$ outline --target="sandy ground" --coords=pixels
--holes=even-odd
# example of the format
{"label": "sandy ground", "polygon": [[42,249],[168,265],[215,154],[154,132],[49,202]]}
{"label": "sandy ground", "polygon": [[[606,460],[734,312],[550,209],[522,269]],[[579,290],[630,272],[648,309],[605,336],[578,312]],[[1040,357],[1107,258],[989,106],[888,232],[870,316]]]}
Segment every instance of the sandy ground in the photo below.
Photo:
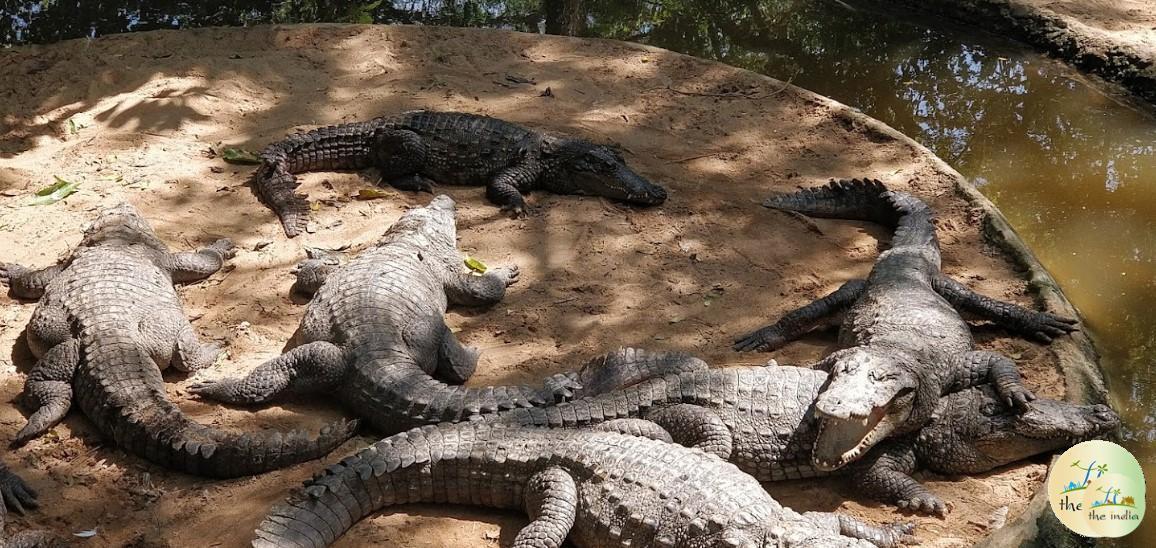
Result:
{"label": "sandy ground", "polygon": [[[184,250],[227,235],[240,246],[232,270],[179,291],[202,337],[225,343],[229,355],[203,376],[238,374],[277,354],[304,312],[289,296],[291,269],[307,246],[359,248],[374,240],[405,208],[427,202],[430,197],[388,190],[388,198],[361,202],[348,197],[372,183],[372,173],[322,173],[305,175],[303,189],[317,204],[318,232],[287,240],[274,216],[243,186],[250,169],[226,164],[207,151],[222,144],[256,149],[295,130],[421,107],[469,111],[620,144],[635,169],[670,188],[670,201],[657,209],[635,209],[598,199],[536,194],[530,200],[542,213],[521,221],[501,217],[476,187],[441,187],[458,201],[461,248],[489,263],[517,262],[523,275],[504,302],[489,310],[451,310],[448,321],[464,342],[484,350],[478,374],[470,383],[532,382],[622,344],[688,350],[718,366],[763,362],[772,354],[740,355],[729,351],[730,340],[869,271],[888,234],[865,223],[801,219],[757,206],[768,193],[824,182],[831,177],[872,176],[922,197],[938,210],[945,271],[985,294],[1031,306],[1024,284],[1007,260],[981,239],[977,212],[951,191],[952,176],[937,168],[929,153],[862,125],[811,94],[758,75],[672,53],[621,43],[449,28],[308,26],[145,33],[0,51],[0,258],[33,265],[49,265],[79,240],[81,227],[97,208],[128,200],[142,210],[172,247]],[[243,544],[268,507],[322,465],[318,462],[235,481],[208,481],[166,471],[107,446],[85,418],[76,413],[50,434],[5,457],[42,492],[43,511],[13,521],[10,528],[47,527],[66,533],[97,529],[92,546],[235,546]],[[973,478],[923,478],[955,508],[948,519],[916,518],[919,539],[928,546],[965,546],[1021,511],[1047,471],[1044,458]],[[345,547],[380,542],[403,547],[508,545],[525,519],[520,515],[460,507],[409,507],[362,521],[339,543]],[[248,429],[316,426],[344,412],[323,400],[292,402],[253,412],[206,404],[188,397],[185,376],[171,374],[170,395],[200,422]],[[842,480],[769,484],[771,493],[798,510],[839,510],[880,522],[900,517],[892,508],[853,501]],[[15,399],[31,360],[19,337],[35,305],[0,298],[0,399]],[[1007,353],[1021,363],[1029,383],[1045,396],[1064,395],[1052,351],[995,329],[978,327],[980,345]],[[773,355],[783,364],[810,363],[835,348],[833,333],[814,335]],[[26,206],[33,191],[52,183],[54,176],[81,183],[80,192],[52,206]],[[22,410],[0,407],[0,437],[10,437],[25,422]],[[368,434],[341,447],[330,460],[351,453],[375,438]]]}
{"label": "sandy ground", "polygon": [[948,15],[996,32],[1006,32],[1072,63],[1081,68],[1122,85],[1149,102],[1156,103],[1156,2],[1147,0],[899,0],[904,4],[932,13]]}

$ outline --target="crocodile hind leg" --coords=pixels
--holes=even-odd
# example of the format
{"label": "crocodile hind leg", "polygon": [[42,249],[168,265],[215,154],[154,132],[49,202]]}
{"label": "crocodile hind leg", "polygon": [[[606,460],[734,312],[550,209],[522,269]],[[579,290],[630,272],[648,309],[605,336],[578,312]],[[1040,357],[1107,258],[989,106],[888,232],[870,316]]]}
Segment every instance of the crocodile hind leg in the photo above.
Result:
{"label": "crocodile hind leg", "polygon": [[80,341],[76,339],[69,339],[53,347],[45,353],[29,373],[25,385],[25,394],[29,402],[35,409],[27,423],[16,435],[13,441],[13,445],[19,446],[34,438],[39,436],[60,422],[71,407],[72,393],[72,379],[81,358],[81,348]]}
{"label": "crocodile hind leg", "polygon": [[531,520],[529,524],[520,530],[513,543],[513,548],[559,548],[569,533],[576,519],[578,494],[576,484],[573,478],[564,468],[552,466],[533,475],[527,483],[524,496],[526,510]]}
{"label": "crocodile hind leg", "polygon": [[173,281],[179,283],[187,283],[201,280],[219,271],[224,266],[225,261],[235,256],[236,251],[231,241],[227,239],[220,239],[210,245],[193,252],[181,252],[171,254],[169,268]]}
{"label": "crocodile hind leg", "polygon": [[865,457],[849,466],[847,477],[851,478],[856,490],[873,499],[892,504],[911,511],[942,516],[946,515],[947,509],[945,504],[911,476],[917,467],[917,458],[910,441],[898,441],[885,443],[869,452]]}
{"label": "crocodile hind leg", "polygon": [[297,279],[292,288],[292,292],[310,299],[318,291],[328,278],[330,274],[337,270],[340,265],[340,261],[335,254],[323,250],[307,249],[308,259],[298,263],[293,272]]}
{"label": "crocodile hind leg", "polygon": [[40,269],[32,269],[13,263],[0,263],[0,284],[8,285],[11,297],[27,300],[36,300],[42,297],[48,284],[63,270],[63,266],[58,264]]}
{"label": "crocodile hind leg", "polygon": [[1016,364],[1007,357],[995,352],[976,350],[957,355],[948,363],[949,379],[945,393],[952,393],[967,388],[985,383],[991,383],[1003,401],[1010,407],[1025,410],[1029,402],[1035,399],[1034,394],[1024,385]]}
{"label": "crocodile hind leg", "polygon": [[404,329],[402,336],[414,360],[420,368],[428,374],[448,384],[462,384],[475,372],[480,351],[475,348],[463,346],[446,324],[440,313],[432,313],[425,318],[413,317]]}
{"label": "crocodile hind leg", "polygon": [[837,290],[809,304],[790,312],[775,323],[745,335],[735,340],[733,347],[735,351],[769,351],[778,349],[801,336],[851,306],[862,294],[866,286],[866,280],[852,280],[845,283]]}
{"label": "crocodile hind leg", "polygon": [[1050,343],[1054,338],[1076,330],[1076,320],[1055,315],[1048,312],[1040,312],[1027,309],[1014,304],[997,300],[974,292],[969,288],[944,275],[940,275],[933,280],[933,288],[957,309],[989,320],[1005,328],[1045,343]]}
{"label": "crocodile hind leg", "polygon": [[722,419],[712,410],[692,404],[679,404],[647,413],[646,419],[657,424],[670,434],[676,444],[700,449],[705,452],[717,455],[725,460],[730,460],[733,448],[733,436]]}
{"label": "crocodile hind leg", "polygon": [[299,346],[261,365],[242,378],[198,381],[188,387],[189,392],[202,397],[233,404],[252,404],[266,402],[285,392],[304,393],[332,390],[336,386],[349,367],[342,348],[328,342],[316,341]]}
{"label": "crocodile hind leg", "polygon": [[44,356],[51,348],[72,338],[67,310],[59,303],[50,299],[44,299],[36,308],[31,318],[26,334],[26,341],[33,355],[39,358]]}
{"label": "crocodile hind leg", "polygon": [[455,272],[451,274],[445,284],[447,299],[454,304],[469,306],[483,306],[495,304],[504,298],[507,287],[516,283],[519,275],[519,268],[515,265],[511,265],[489,269],[483,274],[479,276],[465,272]]}

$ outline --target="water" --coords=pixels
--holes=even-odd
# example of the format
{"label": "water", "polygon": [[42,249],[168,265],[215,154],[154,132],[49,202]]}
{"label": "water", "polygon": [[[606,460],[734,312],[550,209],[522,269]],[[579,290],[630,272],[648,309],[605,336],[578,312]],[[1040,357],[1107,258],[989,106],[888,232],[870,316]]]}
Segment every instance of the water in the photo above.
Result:
{"label": "water", "polygon": [[[922,142],[977,184],[1001,209],[1081,311],[1102,353],[1114,405],[1125,418],[1124,440],[1152,478],[1156,478],[1156,395],[1152,382],[1156,345],[1156,119],[1145,109],[1128,105],[1124,95],[1013,43],[972,31],[904,23],[899,17],[854,10],[836,2],[777,0],[638,0],[321,2],[317,1],[147,2],[44,1],[5,2],[0,9],[0,43],[42,42],[119,32],[195,26],[317,21],[419,23],[493,27],[635,40],[768,74],[851,104]],[[1137,545],[1156,545],[1156,520],[1126,539]]]}

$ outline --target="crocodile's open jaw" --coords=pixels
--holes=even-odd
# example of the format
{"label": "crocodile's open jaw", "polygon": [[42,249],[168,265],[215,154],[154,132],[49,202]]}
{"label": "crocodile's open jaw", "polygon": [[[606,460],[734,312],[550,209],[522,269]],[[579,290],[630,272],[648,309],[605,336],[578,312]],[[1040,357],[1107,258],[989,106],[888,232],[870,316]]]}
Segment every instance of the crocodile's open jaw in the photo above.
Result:
{"label": "crocodile's open jaw", "polygon": [[819,426],[812,457],[813,465],[818,469],[824,471],[833,471],[857,459],[876,444],[885,439],[909,418],[914,392],[912,388],[904,388],[883,405],[873,407],[867,415],[842,417],[829,415],[819,411]]}

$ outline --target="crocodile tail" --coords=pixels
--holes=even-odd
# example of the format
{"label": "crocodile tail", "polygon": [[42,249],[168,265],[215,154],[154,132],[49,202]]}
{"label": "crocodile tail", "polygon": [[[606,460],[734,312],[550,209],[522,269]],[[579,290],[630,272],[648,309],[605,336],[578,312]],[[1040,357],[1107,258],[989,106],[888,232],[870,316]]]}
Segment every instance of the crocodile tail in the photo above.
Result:
{"label": "crocodile tail", "polygon": [[250,185],[259,200],[271,209],[278,217],[287,236],[294,237],[305,231],[308,225],[310,213],[310,206],[305,196],[294,192],[298,184],[296,176],[285,167],[284,153],[279,150],[267,151],[262,154],[263,163],[256,171],[250,180]]}
{"label": "crocodile tail", "polygon": [[[275,505],[257,527],[252,545],[259,548],[323,547],[331,544],[361,519],[388,506],[422,502],[478,503],[475,483],[468,469],[472,455],[477,455],[476,446],[484,446],[494,427],[468,423],[424,426],[388,437],[331,466],[304,484],[304,491],[293,494],[283,504]],[[439,466],[456,459],[464,468],[455,472],[438,470]],[[497,503],[498,498],[505,498],[514,503],[513,497],[494,497],[490,506],[515,507]],[[479,476],[479,481],[494,483]]]}
{"label": "crocodile tail", "polygon": [[648,379],[691,371],[703,370],[709,368],[706,362],[685,352],[669,351],[650,351],[636,348],[622,347],[610,353],[596,357],[583,366],[578,375],[578,382],[582,386],[580,396],[585,397],[598,395],[629,386]]}
{"label": "crocodile tail", "polygon": [[225,478],[253,475],[322,457],[350,438],[358,425],[357,421],[341,421],[324,427],[316,438],[302,431],[259,433],[232,432],[196,423],[165,397],[163,377],[146,351],[134,345],[89,345],[87,372],[78,381],[76,398],[81,407],[105,433],[112,437],[120,448],[157,464],[195,475]]}
{"label": "crocodile tail", "polygon": [[888,190],[882,182],[871,179],[834,180],[826,185],[793,193],[773,196],[762,203],[766,207],[797,212],[815,217],[863,220],[879,223],[895,230],[892,247],[916,245],[938,244],[933,223],[933,211],[920,199],[908,193]]}

